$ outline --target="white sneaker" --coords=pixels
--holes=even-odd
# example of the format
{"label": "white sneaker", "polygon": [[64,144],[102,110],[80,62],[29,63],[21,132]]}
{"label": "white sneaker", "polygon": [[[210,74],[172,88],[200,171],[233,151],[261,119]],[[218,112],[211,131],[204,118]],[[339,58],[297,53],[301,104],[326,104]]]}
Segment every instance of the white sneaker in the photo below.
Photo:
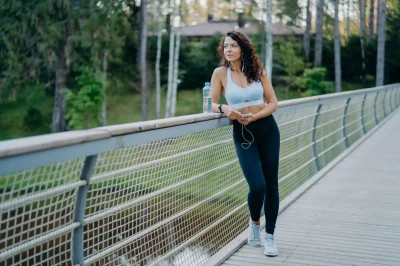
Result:
{"label": "white sneaker", "polygon": [[254,247],[256,247],[261,246],[260,231],[260,225],[254,224],[250,218],[249,227],[250,227],[248,237],[248,244]]}
{"label": "white sneaker", "polygon": [[264,251],[264,255],[273,257],[278,255],[278,249],[274,239],[274,236],[271,234],[267,234],[265,237]]}

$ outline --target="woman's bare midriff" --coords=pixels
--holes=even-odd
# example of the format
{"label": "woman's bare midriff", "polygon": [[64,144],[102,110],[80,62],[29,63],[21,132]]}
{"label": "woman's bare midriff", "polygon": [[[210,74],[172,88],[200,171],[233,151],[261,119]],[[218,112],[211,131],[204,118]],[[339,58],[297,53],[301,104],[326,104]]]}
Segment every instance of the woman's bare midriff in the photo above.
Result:
{"label": "woman's bare midriff", "polygon": [[250,113],[255,114],[260,111],[264,108],[265,104],[259,104],[261,105],[256,105],[243,108],[237,110],[243,114],[245,114]]}

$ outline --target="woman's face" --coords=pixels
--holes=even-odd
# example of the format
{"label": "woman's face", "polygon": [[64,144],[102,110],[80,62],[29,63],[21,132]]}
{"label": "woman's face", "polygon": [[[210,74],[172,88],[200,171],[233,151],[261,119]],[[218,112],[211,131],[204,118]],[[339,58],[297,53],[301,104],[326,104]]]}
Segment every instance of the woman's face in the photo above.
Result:
{"label": "woman's face", "polygon": [[242,59],[241,58],[241,54],[242,52],[240,47],[236,41],[231,38],[232,37],[227,36],[224,41],[224,55],[227,61],[231,62]]}

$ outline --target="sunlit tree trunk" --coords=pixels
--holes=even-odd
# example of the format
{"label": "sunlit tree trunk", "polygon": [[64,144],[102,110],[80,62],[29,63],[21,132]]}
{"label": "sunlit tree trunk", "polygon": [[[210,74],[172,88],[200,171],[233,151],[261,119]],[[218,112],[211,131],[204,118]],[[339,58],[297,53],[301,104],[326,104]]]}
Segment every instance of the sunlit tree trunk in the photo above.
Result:
{"label": "sunlit tree trunk", "polygon": [[147,46],[147,0],[141,0],[140,17],[141,36],[140,49],[140,77],[141,91],[142,109],[141,107],[142,119],[143,121],[148,120],[148,99],[147,76],[146,64]]}
{"label": "sunlit tree trunk", "polygon": [[385,52],[385,42],[386,36],[385,32],[386,24],[386,0],[380,0],[378,1],[379,5],[379,19],[377,31],[378,35],[378,42],[377,61],[376,86],[382,86],[384,83],[384,74]]}
{"label": "sunlit tree trunk", "polygon": [[165,115],[166,118],[170,117],[171,102],[172,98],[173,78],[173,70],[174,54],[174,50],[175,28],[173,24],[173,23],[175,16],[175,0],[170,0],[170,5],[173,12],[171,15],[170,39],[169,40],[169,56],[168,77],[168,83],[166,100]]}
{"label": "sunlit tree trunk", "polygon": [[159,5],[162,3],[158,2],[157,13],[158,14],[157,21],[157,28],[158,32],[157,37],[157,46],[156,61],[155,65],[156,83],[156,118],[159,119],[160,117],[161,96],[160,79],[160,61],[161,57],[162,37],[162,28],[160,20],[161,13],[160,10],[161,10]]}
{"label": "sunlit tree trunk", "polygon": [[266,0],[266,13],[267,17],[266,22],[266,35],[267,39],[266,46],[266,62],[265,64],[267,73],[270,79],[272,79],[272,66],[273,50],[273,46],[272,25],[272,0]]}
{"label": "sunlit tree trunk", "polygon": [[56,81],[53,113],[52,126],[52,131],[53,133],[57,132],[61,132],[66,130],[65,110],[64,103],[64,95],[62,90],[68,88],[66,83],[68,70],[67,63],[66,52],[66,40],[59,39],[58,46],[56,50],[57,61],[56,66]]}
{"label": "sunlit tree trunk", "polygon": [[347,41],[350,36],[350,12],[352,4],[352,1],[350,0],[345,1],[347,2],[347,7],[346,5],[347,10],[346,19],[346,35]]}
{"label": "sunlit tree trunk", "polygon": [[374,0],[370,0],[369,12],[368,31],[368,40],[367,38],[368,43],[371,42],[372,38],[374,34],[374,8],[375,2]]}
{"label": "sunlit tree trunk", "polygon": [[335,32],[334,43],[335,63],[335,88],[336,92],[340,92],[341,90],[341,69],[340,48],[340,44],[339,23],[339,0],[335,0],[335,15],[334,24]]}
{"label": "sunlit tree trunk", "polygon": [[364,84],[365,82],[366,69],[365,60],[365,46],[364,42],[365,24],[365,18],[366,4],[366,0],[360,0],[360,41],[361,47],[362,67],[362,79]]}
{"label": "sunlit tree trunk", "polygon": [[309,61],[310,47],[310,39],[311,21],[310,2],[310,0],[307,0],[307,4],[306,11],[307,15],[306,20],[306,27],[303,41],[304,43],[304,47],[305,57],[307,61]]}
{"label": "sunlit tree trunk", "polygon": [[324,0],[317,0],[317,10],[316,27],[316,31],[315,50],[314,63],[314,67],[317,67],[321,65],[322,61],[322,56],[323,26],[323,16],[324,10],[323,12],[324,4]]}
{"label": "sunlit tree trunk", "polygon": [[176,30],[176,41],[174,55],[173,77],[172,95],[171,104],[171,116],[174,117],[175,115],[177,96],[178,77],[179,67],[179,58],[180,48],[181,34],[180,29],[182,16],[181,18],[181,3],[179,6],[179,14],[178,16],[179,24]]}

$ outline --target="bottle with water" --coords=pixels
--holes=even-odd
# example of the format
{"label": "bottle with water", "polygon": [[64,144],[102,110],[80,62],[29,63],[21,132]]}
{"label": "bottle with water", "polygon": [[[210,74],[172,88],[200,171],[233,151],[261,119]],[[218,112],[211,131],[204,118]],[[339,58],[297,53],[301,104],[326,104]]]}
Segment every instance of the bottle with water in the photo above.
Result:
{"label": "bottle with water", "polygon": [[203,113],[212,113],[212,101],[211,90],[210,83],[206,81],[205,86],[202,90],[203,94]]}

